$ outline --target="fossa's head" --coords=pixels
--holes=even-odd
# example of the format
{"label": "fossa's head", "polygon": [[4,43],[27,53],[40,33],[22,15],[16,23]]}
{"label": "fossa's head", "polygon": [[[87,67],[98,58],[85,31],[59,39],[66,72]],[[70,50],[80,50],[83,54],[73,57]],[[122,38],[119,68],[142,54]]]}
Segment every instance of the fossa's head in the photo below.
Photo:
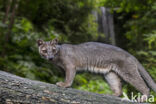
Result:
{"label": "fossa's head", "polygon": [[42,40],[38,40],[37,42],[39,50],[40,55],[44,58],[48,60],[53,60],[53,59],[57,53],[58,52],[57,43],[58,45],[58,40],[56,39],[49,41],[46,42]]}

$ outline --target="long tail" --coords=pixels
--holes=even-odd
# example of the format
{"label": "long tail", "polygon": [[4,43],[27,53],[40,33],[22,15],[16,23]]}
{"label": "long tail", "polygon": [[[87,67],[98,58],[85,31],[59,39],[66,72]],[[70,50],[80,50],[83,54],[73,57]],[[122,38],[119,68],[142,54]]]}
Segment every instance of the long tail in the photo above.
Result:
{"label": "long tail", "polygon": [[148,73],[140,63],[138,61],[138,68],[141,75],[151,89],[155,92],[156,92],[156,84],[149,74]]}

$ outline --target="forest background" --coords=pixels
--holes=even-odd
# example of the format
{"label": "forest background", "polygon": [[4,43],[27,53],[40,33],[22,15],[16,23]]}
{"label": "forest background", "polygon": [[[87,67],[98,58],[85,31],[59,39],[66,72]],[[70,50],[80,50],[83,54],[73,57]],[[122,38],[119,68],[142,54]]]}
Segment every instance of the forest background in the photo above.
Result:
{"label": "forest background", "polygon": [[[76,44],[84,42],[93,41],[101,42],[111,44],[105,40],[105,34],[98,32],[98,25],[95,21],[95,17],[92,12],[96,10],[99,14],[99,7],[105,7],[110,9],[110,13],[113,15],[116,46],[120,47],[124,49],[136,57],[140,61],[150,74],[156,82],[156,0],[90,0],[0,0],[0,70],[8,72],[24,77],[35,80],[38,80],[50,83],[55,83],[64,79],[64,72],[44,59],[41,58],[38,52],[38,48],[36,42],[39,38],[47,41],[55,38],[59,38],[59,43],[69,43]],[[108,85],[104,80],[102,76],[93,74],[85,72],[86,73],[78,73],[76,77],[72,86],[73,88],[97,93],[104,94],[110,94],[112,93]],[[123,86],[124,90],[122,90],[130,96],[130,92],[138,93],[135,88],[128,84],[124,82]],[[156,95],[152,90],[150,93]]]}

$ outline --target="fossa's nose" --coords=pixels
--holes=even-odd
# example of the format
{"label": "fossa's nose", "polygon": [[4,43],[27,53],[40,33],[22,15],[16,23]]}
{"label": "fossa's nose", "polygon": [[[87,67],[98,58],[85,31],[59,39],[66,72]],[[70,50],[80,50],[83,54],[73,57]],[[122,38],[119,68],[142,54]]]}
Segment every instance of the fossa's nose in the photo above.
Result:
{"label": "fossa's nose", "polygon": [[49,60],[53,60],[54,57],[49,57]]}

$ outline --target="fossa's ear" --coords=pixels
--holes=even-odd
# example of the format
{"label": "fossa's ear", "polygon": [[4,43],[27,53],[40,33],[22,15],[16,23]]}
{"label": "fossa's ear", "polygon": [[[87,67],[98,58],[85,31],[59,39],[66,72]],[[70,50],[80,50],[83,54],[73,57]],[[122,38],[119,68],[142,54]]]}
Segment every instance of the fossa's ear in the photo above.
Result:
{"label": "fossa's ear", "polygon": [[54,45],[52,44],[58,44],[58,39],[56,38],[52,40],[51,39],[50,44]]}
{"label": "fossa's ear", "polygon": [[44,41],[40,39],[38,40],[37,41],[38,46],[42,45],[44,42]]}

